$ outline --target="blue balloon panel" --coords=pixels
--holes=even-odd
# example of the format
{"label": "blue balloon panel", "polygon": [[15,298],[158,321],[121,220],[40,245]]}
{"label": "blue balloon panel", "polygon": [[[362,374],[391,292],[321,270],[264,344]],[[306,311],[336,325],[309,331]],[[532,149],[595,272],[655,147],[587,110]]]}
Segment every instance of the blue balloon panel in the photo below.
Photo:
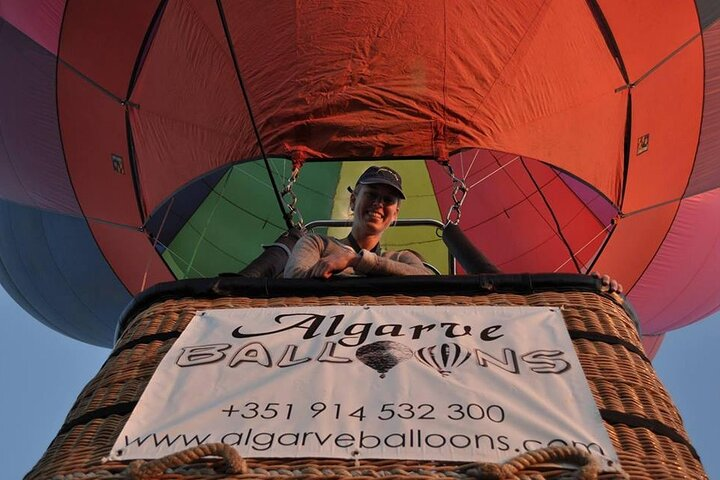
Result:
{"label": "blue balloon panel", "polygon": [[58,214],[23,206],[8,201],[0,201],[0,230],[6,233],[0,237],[0,282],[14,299],[41,322],[59,332],[82,341],[101,346],[111,346],[117,319],[132,297],[111,270],[91,235],[84,218]]}

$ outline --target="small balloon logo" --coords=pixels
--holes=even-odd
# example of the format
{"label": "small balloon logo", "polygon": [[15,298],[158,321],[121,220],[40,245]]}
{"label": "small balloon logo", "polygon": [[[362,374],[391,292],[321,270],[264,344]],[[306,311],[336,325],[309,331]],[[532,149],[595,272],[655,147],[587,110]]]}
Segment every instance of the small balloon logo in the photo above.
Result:
{"label": "small balloon logo", "polygon": [[454,343],[445,343],[440,345],[435,345],[418,349],[415,354],[418,360],[423,364],[439,372],[443,376],[448,376],[451,372],[451,368],[455,368],[460,366],[470,358],[471,354],[460,346]]}
{"label": "small balloon logo", "polygon": [[387,372],[398,364],[412,357],[413,353],[411,349],[400,343],[392,341],[378,341],[363,346],[357,349],[356,356],[363,363],[380,373],[380,378],[385,378]]}

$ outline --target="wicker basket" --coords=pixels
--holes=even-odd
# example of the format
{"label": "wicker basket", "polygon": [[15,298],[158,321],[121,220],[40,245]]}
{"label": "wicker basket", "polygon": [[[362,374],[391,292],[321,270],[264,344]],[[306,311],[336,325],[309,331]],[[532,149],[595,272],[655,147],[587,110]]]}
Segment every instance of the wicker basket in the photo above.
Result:
{"label": "wicker basket", "polygon": [[[160,361],[198,310],[229,308],[260,308],[290,306],[365,305],[462,305],[561,306],[568,330],[610,437],[618,453],[623,470],[633,479],[706,479],[701,463],[689,441],[678,412],[643,352],[635,324],[616,297],[591,291],[568,291],[567,281],[556,291],[541,291],[537,279],[528,287],[525,279],[526,294],[499,293],[502,281],[476,281],[462,286],[436,280],[410,292],[382,296],[366,294],[367,287],[354,288],[351,283],[342,283],[342,294],[328,295],[329,287],[307,288],[304,292],[314,291],[316,296],[272,296],[273,284],[265,282],[261,288],[249,288],[240,280],[227,279],[208,285],[204,292],[193,292],[194,298],[167,298],[170,292],[185,293],[188,289],[166,287],[162,292],[146,295],[126,318],[122,332],[112,353],[100,371],[80,394],[60,431],[27,479],[69,478],[131,478],[127,463],[116,462],[100,463],[107,455]],[[483,476],[466,465],[391,461],[363,461],[358,464],[348,461],[312,459],[247,459],[246,468],[239,473],[223,473],[223,461],[198,459],[192,465],[142,477],[167,479],[285,477],[373,477],[384,476],[504,478],[623,478],[614,473],[576,477],[577,472],[559,468],[555,465],[528,466],[521,476]],[[293,287],[279,283],[275,290],[284,294]],[[235,296],[239,292],[257,293],[264,290],[264,295]],[[437,294],[445,289],[453,294]]]}

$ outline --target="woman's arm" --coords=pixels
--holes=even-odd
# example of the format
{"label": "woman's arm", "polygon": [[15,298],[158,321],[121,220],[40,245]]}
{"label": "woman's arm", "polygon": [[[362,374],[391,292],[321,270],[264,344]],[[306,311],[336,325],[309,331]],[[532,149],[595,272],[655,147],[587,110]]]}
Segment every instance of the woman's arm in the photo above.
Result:
{"label": "woman's arm", "polygon": [[425,266],[420,258],[412,252],[407,250],[388,252],[381,256],[363,249],[360,258],[353,269],[358,273],[370,276],[394,276],[417,275],[431,275],[435,273],[432,270]]}
{"label": "woman's arm", "polygon": [[322,236],[315,234],[308,234],[301,238],[294,247],[284,270],[283,278],[327,278],[350,267],[358,274],[372,276],[430,275],[435,273],[425,266],[420,258],[412,252],[406,250],[394,252],[390,252],[380,255],[363,249],[358,255],[349,247],[331,239],[326,240]]}
{"label": "woman's arm", "polygon": [[291,253],[286,264],[283,275],[284,278],[311,278],[313,269],[320,260],[325,249],[325,241],[319,236],[315,234],[307,234],[298,240]]}

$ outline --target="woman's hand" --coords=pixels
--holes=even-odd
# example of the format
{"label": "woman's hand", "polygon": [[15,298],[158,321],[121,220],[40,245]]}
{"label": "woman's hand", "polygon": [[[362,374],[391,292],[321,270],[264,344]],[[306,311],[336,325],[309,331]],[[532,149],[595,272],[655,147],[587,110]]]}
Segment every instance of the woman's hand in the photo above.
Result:
{"label": "woman's hand", "polygon": [[338,273],[346,269],[346,268],[355,266],[359,259],[359,255],[349,248],[342,248],[320,259],[311,270],[310,276],[314,278],[330,278],[333,274]]}
{"label": "woman's hand", "polygon": [[613,279],[608,275],[602,275],[597,272],[592,272],[590,275],[601,280],[602,286],[608,290],[608,292],[613,293],[613,292],[622,293],[623,291],[623,286],[614,279]]}

